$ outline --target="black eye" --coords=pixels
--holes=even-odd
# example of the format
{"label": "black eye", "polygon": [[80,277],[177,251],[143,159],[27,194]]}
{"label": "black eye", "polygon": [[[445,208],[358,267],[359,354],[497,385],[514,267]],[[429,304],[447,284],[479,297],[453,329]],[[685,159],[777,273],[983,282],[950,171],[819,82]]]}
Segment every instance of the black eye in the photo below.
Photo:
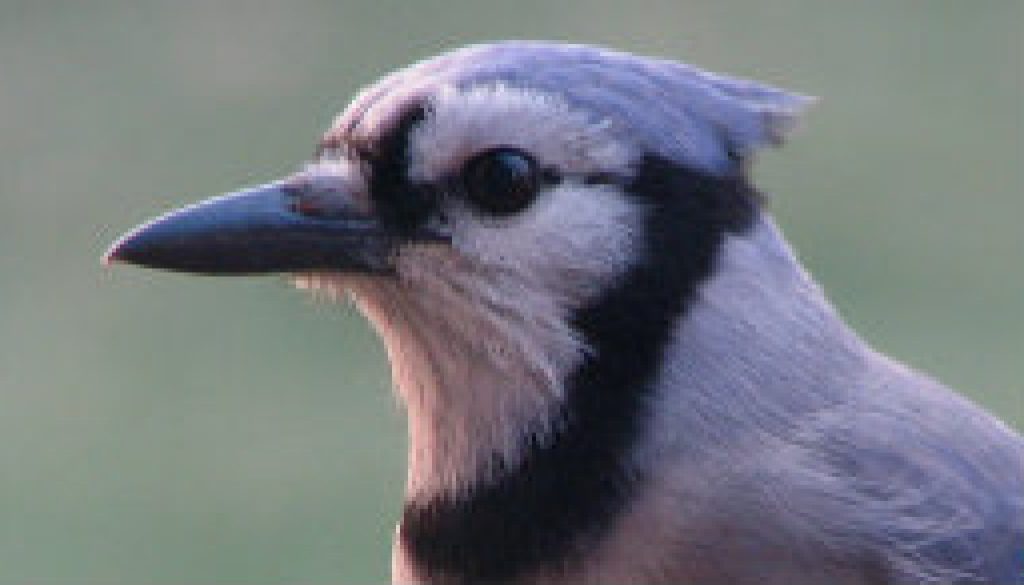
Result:
{"label": "black eye", "polygon": [[463,172],[463,180],[467,197],[480,208],[496,214],[510,214],[523,210],[532,202],[541,186],[541,173],[534,159],[524,152],[513,148],[504,147],[486,151],[476,156],[466,163]]}

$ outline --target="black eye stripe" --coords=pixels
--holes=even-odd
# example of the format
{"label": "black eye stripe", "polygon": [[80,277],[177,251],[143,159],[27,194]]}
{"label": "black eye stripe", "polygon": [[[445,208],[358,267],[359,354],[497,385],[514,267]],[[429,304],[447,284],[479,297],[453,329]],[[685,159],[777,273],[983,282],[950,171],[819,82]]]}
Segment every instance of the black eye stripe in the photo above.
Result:
{"label": "black eye stripe", "polygon": [[369,166],[369,191],[380,219],[396,227],[400,233],[409,234],[416,232],[436,209],[437,198],[433,189],[412,183],[407,176],[409,164],[409,136],[414,128],[426,118],[427,113],[423,104],[413,104],[397,119],[390,131],[381,135],[373,145],[353,144],[352,147]]}
{"label": "black eye stripe", "polygon": [[619,174],[602,172],[586,173],[566,173],[553,166],[539,164],[530,154],[515,147],[497,147],[479,153],[465,162],[457,175],[448,177],[444,181],[448,191],[455,191],[484,211],[500,215],[504,215],[521,211],[530,205],[543,188],[555,186],[567,180],[587,186],[609,185],[625,186],[630,178]]}
{"label": "black eye stripe", "polygon": [[590,186],[605,185],[626,186],[631,179],[627,177],[618,174],[597,172],[597,173],[584,174],[579,178],[584,185]]}
{"label": "black eye stripe", "polygon": [[[413,102],[393,123],[390,130],[381,134],[374,141],[340,140],[322,144],[321,157],[329,151],[342,150],[352,158],[362,160],[368,167],[369,192],[381,219],[405,234],[418,233],[431,217],[441,212],[443,198],[450,196],[462,198],[483,212],[501,216],[519,212],[530,206],[542,190],[567,181],[587,186],[604,185],[625,185],[630,178],[612,173],[580,173],[564,172],[555,166],[540,164],[530,153],[512,146],[502,146],[477,153],[451,174],[430,183],[414,181],[407,176],[410,164],[409,140],[412,130],[428,116],[427,106]],[[505,163],[491,164],[490,171],[479,167],[475,186],[466,180],[473,164],[482,164],[490,157],[502,158]]]}
{"label": "black eye stripe", "polygon": [[545,166],[540,169],[540,177],[542,186],[547,187],[553,186],[558,184],[563,180],[563,176],[556,168]]}

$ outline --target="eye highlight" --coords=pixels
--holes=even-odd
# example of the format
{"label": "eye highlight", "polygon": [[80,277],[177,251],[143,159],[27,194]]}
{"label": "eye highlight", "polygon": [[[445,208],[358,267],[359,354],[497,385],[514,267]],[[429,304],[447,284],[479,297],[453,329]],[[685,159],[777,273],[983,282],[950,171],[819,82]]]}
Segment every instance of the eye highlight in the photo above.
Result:
{"label": "eye highlight", "polygon": [[506,215],[521,211],[530,205],[535,198],[544,180],[542,171],[535,160],[527,153],[519,149],[508,147],[500,147],[478,154],[465,164],[462,174],[462,180],[467,198],[481,209],[499,215]]}

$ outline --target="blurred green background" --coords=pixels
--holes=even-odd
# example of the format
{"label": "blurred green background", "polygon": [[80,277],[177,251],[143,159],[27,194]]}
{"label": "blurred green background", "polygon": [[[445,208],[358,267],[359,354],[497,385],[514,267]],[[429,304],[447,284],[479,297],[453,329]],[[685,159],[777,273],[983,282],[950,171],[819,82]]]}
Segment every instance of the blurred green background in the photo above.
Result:
{"label": "blurred green background", "polygon": [[663,2],[373,2],[76,2],[1,0],[0,5],[0,553],[0,583],[367,583],[387,580],[391,528],[398,512],[404,467],[404,422],[390,394],[386,360],[371,331],[350,308],[312,302],[279,279],[223,280],[100,267],[99,256],[116,234],[160,210],[287,172],[311,154],[317,135],[360,86],[405,63],[468,42],[509,37],[584,41],[679,58],[714,70],[754,77],[823,97],[789,147],[763,156],[756,172],[793,244],[850,321],[874,344],[962,390],[1020,428],[1024,425],[1024,72],[1024,3],[1019,0],[822,2],[814,0]]}

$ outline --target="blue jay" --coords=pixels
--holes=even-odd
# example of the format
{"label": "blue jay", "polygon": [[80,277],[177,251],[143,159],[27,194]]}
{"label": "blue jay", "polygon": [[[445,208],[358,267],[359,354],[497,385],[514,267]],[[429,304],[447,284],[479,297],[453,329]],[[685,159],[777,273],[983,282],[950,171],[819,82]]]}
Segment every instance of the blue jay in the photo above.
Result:
{"label": "blue jay", "polygon": [[786,244],[747,171],[756,150],[782,141],[810,98],[674,62],[585,46],[536,42],[503,42],[462,48],[395,72],[359,94],[322,137],[314,159],[287,178],[204,201],[151,220],[116,241],[106,260],[201,274],[286,273],[300,286],[334,297],[351,297],[377,330],[388,352],[396,390],[408,414],[409,442],[405,505],[394,538],[392,566],[394,583],[646,583],[743,584],[1024,583],[1024,440],[1005,424],[944,386],[874,351],[844,323]]}

